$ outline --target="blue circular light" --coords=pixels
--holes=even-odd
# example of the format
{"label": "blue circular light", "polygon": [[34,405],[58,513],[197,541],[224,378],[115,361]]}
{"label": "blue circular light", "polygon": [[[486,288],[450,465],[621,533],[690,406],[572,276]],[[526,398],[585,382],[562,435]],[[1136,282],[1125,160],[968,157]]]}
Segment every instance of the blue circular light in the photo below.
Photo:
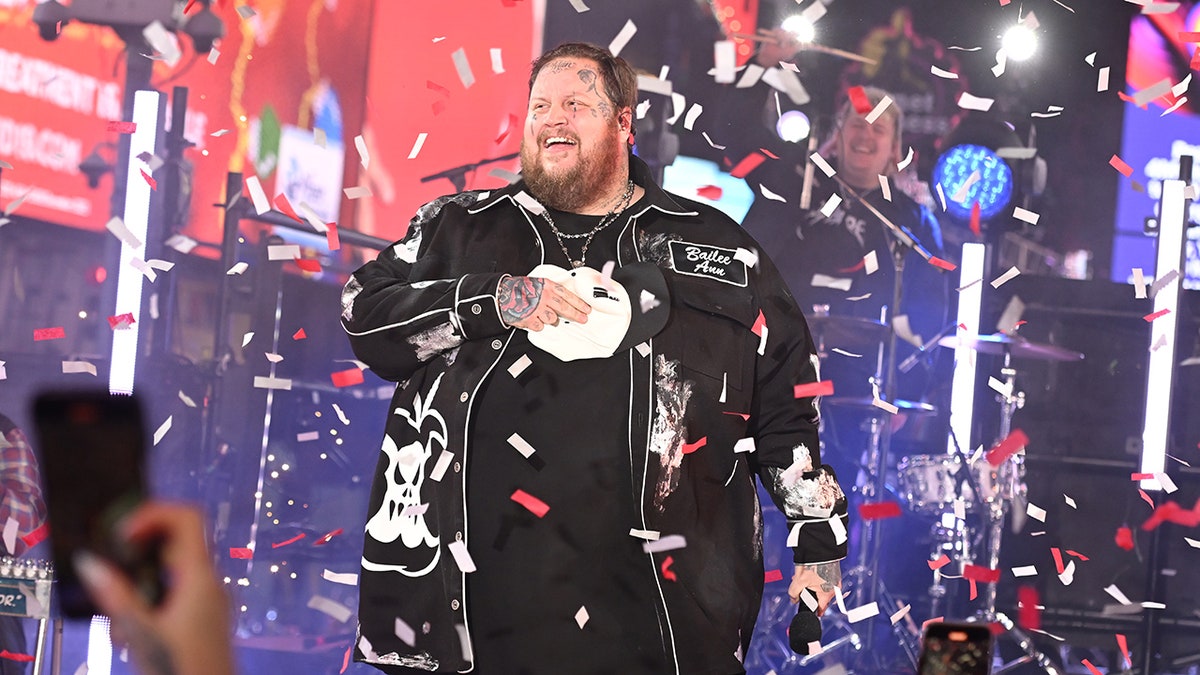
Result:
{"label": "blue circular light", "polygon": [[[963,144],[952,147],[940,156],[933,170],[933,179],[942,189],[945,196],[946,210],[951,217],[964,222],[969,220],[973,204],[979,203],[981,221],[988,221],[1003,212],[1012,199],[1014,180],[1012,171],[1008,164],[991,150],[979,145]],[[977,170],[980,177],[968,188],[964,199],[954,200],[963,186],[969,181]]]}

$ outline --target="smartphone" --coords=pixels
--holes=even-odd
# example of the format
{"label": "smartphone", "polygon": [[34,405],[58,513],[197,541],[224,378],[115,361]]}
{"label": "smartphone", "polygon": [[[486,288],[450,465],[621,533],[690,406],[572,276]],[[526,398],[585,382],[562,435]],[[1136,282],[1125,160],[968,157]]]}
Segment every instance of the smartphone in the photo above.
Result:
{"label": "smartphone", "polygon": [[100,613],[87,596],[74,571],[73,556],[80,551],[88,551],[120,567],[150,604],[157,604],[163,594],[162,574],[157,545],[128,546],[116,533],[117,524],[146,498],[144,463],[146,433],[138,399],[95,390],[75,390],[43,393],[36,398],[33,411],[55,571],[57,601],[65,617],[84,618]]}
{"label": "smartphone", "polygon": [[987,675],[991,674],[993,638],[988,624],[964,624],[933,622],[925,628],[917,675]]}

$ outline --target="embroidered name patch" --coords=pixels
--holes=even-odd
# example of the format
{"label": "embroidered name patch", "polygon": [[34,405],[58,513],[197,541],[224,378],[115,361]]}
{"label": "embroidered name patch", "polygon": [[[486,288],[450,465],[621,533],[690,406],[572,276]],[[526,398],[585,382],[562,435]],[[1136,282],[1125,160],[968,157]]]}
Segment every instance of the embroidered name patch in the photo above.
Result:
{"label": "embroidered name patch", "polygon": [[735,259],[736,249],[731,249],[682,241],[670,241],[669,245],[672,267],[679,274],[708,278],[744,288],[747,284],[747,269],[745,263],[740,260]]}

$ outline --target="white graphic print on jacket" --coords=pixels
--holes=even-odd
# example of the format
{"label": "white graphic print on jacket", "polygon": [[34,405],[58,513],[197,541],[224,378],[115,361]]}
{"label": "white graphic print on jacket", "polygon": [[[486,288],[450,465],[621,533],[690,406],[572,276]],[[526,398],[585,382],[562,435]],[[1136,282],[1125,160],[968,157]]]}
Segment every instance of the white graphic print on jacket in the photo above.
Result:
{"label": "white graphic print on jacket", "polygon": [[424,398],[417,392],[412,411],[397,408],[395,412],[405,418],[418,435],[419,439],[399,449],[390,435],[385,435],[382,450],[389,459],[383,477],[387,485],[380,508],[371,516],[366,525],[366,533],[380,544],[390,544],[398,540],[409,549],[429,548],[431,558],[427,564],[411,570],[407,564],[389,564],[371,561],[364,555],[362,561],[364,569],[375,571],[396,571],[410,577],[424,576],[432,570],[440,558],[439,538],[429,531],[421,505],[421,488],[426,476],[426,467],[431,458],[446,448],[447,430],[445,419],[431,405],[443,375],[438,375]]}

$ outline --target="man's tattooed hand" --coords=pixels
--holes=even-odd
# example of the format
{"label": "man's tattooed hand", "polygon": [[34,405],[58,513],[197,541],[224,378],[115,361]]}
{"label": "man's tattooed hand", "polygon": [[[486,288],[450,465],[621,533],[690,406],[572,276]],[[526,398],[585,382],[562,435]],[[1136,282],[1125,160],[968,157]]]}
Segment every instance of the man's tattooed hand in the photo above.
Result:
{"label": "man's tattooed hand", "polygon": [[503,320],[507,325],[512,326],[533,315],[539,304],[545,283],[543,279],[528,277],[507,277],[500,282],[497,298]]}

